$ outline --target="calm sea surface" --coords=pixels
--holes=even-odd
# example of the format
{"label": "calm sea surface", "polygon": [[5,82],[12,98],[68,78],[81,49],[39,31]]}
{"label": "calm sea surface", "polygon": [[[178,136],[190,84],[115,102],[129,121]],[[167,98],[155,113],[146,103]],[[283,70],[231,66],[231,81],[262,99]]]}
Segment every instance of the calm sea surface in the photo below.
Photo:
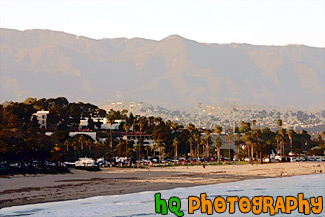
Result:
{"label": "calm sea surface", "polygon": [[[90,217],[94,216],[99,217],[142,217],[177,216],[169,211],[168,215],[155,214],[154,194],[159,192],[158,190],[153,192],[144,192],[124,195],[108,196],[102,196],[76,200],[19,206],[4,208],[0,210],[0,216],[36,216],[40,217],[47,216],[54,216],[61,217],[66,216],[73,217],[77,217],[81,216]],[[278,196],[293,196],[297,197],[297,193],[304,193],[306,198],[321,196],[325,199],[325,174],[319,174],[315,175],[297,176],[292,177],[261,179],[249,180],[187,188],[180,188],[169,190],[160,191],[163,200],[173,196],[179,197],[183,203],[181,209],[186,216],[208,216],[206,213],[202,214],[198,211],[191,215],[187,211],[188,196],[200,196],[200,193],[207,193],[208,198],[213,199],[219,196],[225,198],[228,196],[246,196],[250,198],[257,196],[272,196],[276,198]],[[236,204],[236,210],[235,214],[229,214],[228,210],[222,214],[215,213],[211,216],[229,216],[233,217],[246,216],[256,216],[251,212],[244,214],[240,213]],[[274,216],[306,216],[299,213],[296,210],[290,214],[277,214]],[[325,216],[325,211],[323,207],[323,213],[316,215],[312,214],[308,216]],[[269,214],[262,214],[258,216],[269,216]]]}

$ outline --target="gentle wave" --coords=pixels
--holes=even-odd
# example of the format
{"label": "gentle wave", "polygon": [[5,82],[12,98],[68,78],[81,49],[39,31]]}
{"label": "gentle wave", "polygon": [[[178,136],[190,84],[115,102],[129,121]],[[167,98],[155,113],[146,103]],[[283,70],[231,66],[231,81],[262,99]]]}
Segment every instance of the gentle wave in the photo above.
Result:
{"label": "gentle wave", "polygon": [[[193,215],[189,215],[187,211],[187,200],[188,196],[200,196],[200,193],[207,193],[207,197],[212,199],[218,196],[226,197],[229,196],[246,196],[250,198],[257,196],[270,196],[274,197],[281,196],[297,196],[298,193],[304,193],[305,198],[320,196],[325,196],[325,174],[318,174],[316,175],[311,175],[277,178],[255,179],[201,186],[186,188],[176,188],[171,190],[153,191],[142,192],[122,195],[104,196],[99,196],[83,199],[55,202],[27,205],[4,208],[0,210],[0,217],[11,216],[18,216],[39,217],[43,216],[54,217],[62,217],[66,216],[73,217],[80,217],[84,216],[91,217],[151,217],[164,216],[155,213],[154,194],[160,192],[163,199],[167,199],[172,196],[176,196],[180,198],[182,203],[182,210],[186,216],[207,216],[206,214],[202,214],[198,211]],[[235,214],[222,213],[222,216],[231,217],[244,216],[238,210],[237,206]],[[306,216],[304,214],[300,214],[296,211],[292,211],[291,215],[285,214],[276,214],[276,216],[296,216],[294,217]],[[176,216],[172,212],[166,216]],[[262,214],[258,216],[269,216],[269,214]],[[251,216],[255,214],[249,213],[244,215]],[[321,215],[315,215],[311,214],[310,216],[323,216]]]}

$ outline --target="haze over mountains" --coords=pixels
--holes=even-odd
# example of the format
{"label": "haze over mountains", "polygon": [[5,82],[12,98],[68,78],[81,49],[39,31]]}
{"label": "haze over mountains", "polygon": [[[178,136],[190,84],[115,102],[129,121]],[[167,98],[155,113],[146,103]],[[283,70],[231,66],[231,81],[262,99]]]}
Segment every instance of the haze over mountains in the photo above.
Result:
{"label": "haze over mountains", "polygon": [[65,33],[47,30],[31,30],[21,31],[6,29],[0,29],[0,59],[1,89],[0,96],[1,102],[8,100],[23,100],[28,97],[48,97],[65,96],[71,101],[78,101],[91,102],[99,104],[113,100],[128,99],[141,101],[152,104],[158,104],[171,107],[184,106],[193,106],[200,102],[204,104],[213,104],[221,102],[248,103],[280,107],[287,106],[323,106],[325,102],[325,49],[309,47],[302,45],[274,46],[258,46],[246,44],[212,44],[200,43],[175,35],[169,36],[159,41],[150,40],[139,38],[128,39],[124,38],[96,40]]}

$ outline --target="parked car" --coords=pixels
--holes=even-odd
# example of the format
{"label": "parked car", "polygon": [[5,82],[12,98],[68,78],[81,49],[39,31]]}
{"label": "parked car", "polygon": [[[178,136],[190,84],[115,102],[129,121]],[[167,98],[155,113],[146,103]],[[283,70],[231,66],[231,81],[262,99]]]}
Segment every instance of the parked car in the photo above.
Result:
{"label": "parked car", "polygon": [[322,160],[320,156],[316,156],[315,159],[315,161],[321,162]]}
{"label": "parked car", "polygon": [[83,158],[79,158],[78,161],[75,162],[75,166],[78,167],[88,167],[97,166],[94,160],[95,159],[85,157]]}
{"label": "parked car", "polygon": [[290,157],[290,162],[296,162],[296,157]]}

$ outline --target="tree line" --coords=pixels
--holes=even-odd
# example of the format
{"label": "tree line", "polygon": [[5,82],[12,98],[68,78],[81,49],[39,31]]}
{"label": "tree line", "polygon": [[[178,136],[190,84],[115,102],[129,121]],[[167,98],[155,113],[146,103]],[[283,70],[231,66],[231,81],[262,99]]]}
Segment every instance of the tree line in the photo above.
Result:
{"label": "tree line", "polygon": [[[104,157],[109,160],[116,156],[126,156],[135,159],[145,158],[156,154],[157,149],[159,159],[184,157],[189,158],[202,158],[206,159],[215,158],[219,161],[222,155],[230,160],[235,155],[231,147],[232,142],[236,145],[237,158],[249,157],[250,161],[268,156],[272,151],[277,152],[281,155],[286,155],[290,152],[298,154],[306,153],[324,155],[324,133],[313,140],[307,131],[297,132],[293,130],[283,128],[281,119],[275,120],[278,125],[278,130],[274,132],[267,127],[259,129],[255,120],[247,122],[241,122],[240,126],[235,128],[235,132],[231,129],[225,129],[221,126],[217,126],[213,129],[197,128],[192,122],[185,126],[169,120],[165,121],[160,117],[134,115],[126,110],[118,111],[111,110],[107,112],[90,103],[71,103],[64,97],[44,99],[29,98],[22,102],[7,102],[0,105],[0,160],[8,165],[14,162],[24,164],[36,161],[44,163],[48,161],[55,161],[59,166],[61,161],[74,161],[81,157],[86,156],[94,158]],[[118,130],[102,130],[100,122],[94,122],[89,118],[88,129],[97,132],[99,138],[106,138],[105,141],[94,140],[89,136],[83,134],[69,137],[69,131],[77,130],[81,119],[87,117],[106,117],[111,127],[118,120],[122,120]],[[148,135],[152,135],[156,145],[151,147],[140,138],[137,145],[133,140],[116,140],[116,136],[122,132],[127,136],[129,132]],[[49,110],[48,125],[53,134],[49,136],[45,136],[45,129],[40,129],[36,118],[31,115],[40,110]],[[228,144],[223,144],[222,134],[225,133]],[[212,133],[217,135],[213,140]]]}

